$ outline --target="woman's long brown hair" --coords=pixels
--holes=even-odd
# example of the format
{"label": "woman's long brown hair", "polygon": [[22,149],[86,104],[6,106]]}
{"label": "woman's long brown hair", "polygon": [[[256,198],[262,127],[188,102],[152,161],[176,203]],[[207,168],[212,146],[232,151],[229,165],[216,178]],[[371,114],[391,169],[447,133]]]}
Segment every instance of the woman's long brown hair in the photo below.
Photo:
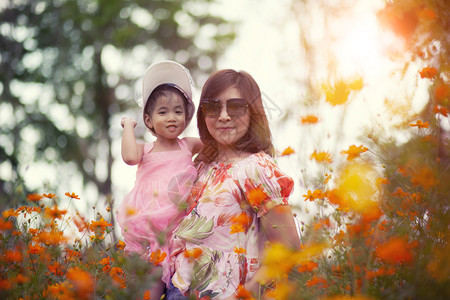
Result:
{"label": "woman's long brown hair", "polygon": [[247,132],[235,145],[236,150],[247,151],[245,152],[256,153],[262,151],[272,156],[274,155],[274,148],[272,142],[271,134],[267,119],[262,102],[261,92],[258,85],[251,75],[244,71],[237,71],[230,69],[224,69],[213,73],[204,84],[200,99],[200,104],[197,111],[197,124],[199,131],[200,138],[204,144],[204,148],[195,159],[196,163],[202,162],[207,163],[213,162],[217,159],[218,153],[217,143],[210,134],[206,126],[205,117],[202,112],[201,105],[203,99],[211,99],[215,98],[228,88],[233,87],[237,89],[242,97],[246,99],[249,105],[250,119],[250,124]]}

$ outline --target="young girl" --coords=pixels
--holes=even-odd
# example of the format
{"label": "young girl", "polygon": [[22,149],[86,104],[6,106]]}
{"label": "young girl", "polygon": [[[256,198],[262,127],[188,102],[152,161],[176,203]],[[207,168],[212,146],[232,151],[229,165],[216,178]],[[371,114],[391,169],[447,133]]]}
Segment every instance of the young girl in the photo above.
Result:
{"label": "young girl", "polygon": [[194,295],[199,298],[206,297],[222,299],[234,299],[234,294],[240,284],[257,296],[259,291],[259,281],[262,277],[263,271],[260,266],[264,241],[279,242],[293,249],[299,249],[300,243],[294,219],[287,200],[293,189],[293,180],[282,172],[276,165],[272,157],[274,152],[268,122],[263,107],[260,90],[253,78],[246,71],[222,70],[211,75],[203,87],[197,117],[199,132],[204,148],[197,157],[199,176],[192,190],[190,198],[194,204],[191,211],[174,231],[174,249],[175,271],[167,295],[169,299],[182,299],[183,295]]}
{"label": "young girl", "polygon": [[[171,268],[168,259],[171,253],[171,247],[168,242],[173,230],[183,215],[187,207],[185,200],[190,191],[197,174],[192,161],[192,155],[199,152],[202,146],[200,139],[196,138],[188,138],[178,139],[191,120],[195,111],[194,105],[192,101],[191,78],[187,69],[174,61],[164,61],[151,65],[147,70],[143,78],[143,115],[144,123],[156,137],[156,141],[149,144],[140,143],[136,141],[134,130],[137,122],[129,118],[122,118],[121,123],[123,128],[122,143],[122,159],[129,165],[138,165],[136,176],[135,186],[125,197],[117,213],[117,219],[124,237],[127,251],[138,253],[142,257],[162,266],[162,281],[167,284],[170,280]],[[164,285],[161,281],[150,290],[152,299],[159,299],[164,289]]]}

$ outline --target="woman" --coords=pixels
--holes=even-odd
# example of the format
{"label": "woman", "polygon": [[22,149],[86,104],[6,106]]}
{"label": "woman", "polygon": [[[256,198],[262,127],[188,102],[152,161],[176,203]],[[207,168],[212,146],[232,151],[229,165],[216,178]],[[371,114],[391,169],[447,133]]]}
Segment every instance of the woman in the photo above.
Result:
{"label": "woman", "polygon": [[[300,243],[294,220],[287,200],[293,189],[293,180],[284,174],[273,161],[273,148],[269,126],[262,102],[260,89],[254,79],[246,72],[226,69],[212,74],[203,87],[197,117],[199,131],[204,147],[196,159],[199,175],[190,197],[192,204],[191,210],[174,232],[175,255],[171,258],[175,263],[175,270],[172,280],[172,285],[184,295],[206,296],[219,299],[233,299],[236,291],[240,285],[257,295],[263,270],[260,266],[264,242],[278,242],[295,249],[299,249]],[[174,290],[172,286],[168,293],[169,300]]]}

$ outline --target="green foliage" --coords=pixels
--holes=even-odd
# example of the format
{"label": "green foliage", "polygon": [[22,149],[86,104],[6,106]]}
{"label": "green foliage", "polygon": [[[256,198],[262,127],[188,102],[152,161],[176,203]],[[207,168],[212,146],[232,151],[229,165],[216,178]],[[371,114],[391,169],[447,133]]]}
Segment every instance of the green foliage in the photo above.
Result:
{"label": "green foliage", "polygon": [[[220,17],[211,14],[208,9],[214,1],[122,1],[45,0],[41,1],[12,1],[0,11],[0,64],[2,71],[0,75],[1,109],[8,117],[0,121],[0,159],[4,167],[11,170],[11,174],[0,181],[0,196],[6,198],[11,198],[11,185],[6,182],[20,179],[26,171],[26,166],[35,161],[43,161],[53,165],[62,164],[57,170],[71,168],[72,172],[80,172],[84,184],[94,184],[102,196],[111,194],[111,170],[114,159],[111,149],[113,139],[118,133],[112,130],[115,115],[131,108],[136,108],[134,82],[141,76],[149,64],[160,59],[179,59],[196,77],[214,70],[217,57],[234,38],[233,27]],[[218,30],[213,36],[203,34],[203,29],[209,26]],[[199,64],[199,59],[209,57],[210,64]],[[95,171],[101,165],[105,175],[100,175]],[[201,46],[200,40],[211,46]]]}

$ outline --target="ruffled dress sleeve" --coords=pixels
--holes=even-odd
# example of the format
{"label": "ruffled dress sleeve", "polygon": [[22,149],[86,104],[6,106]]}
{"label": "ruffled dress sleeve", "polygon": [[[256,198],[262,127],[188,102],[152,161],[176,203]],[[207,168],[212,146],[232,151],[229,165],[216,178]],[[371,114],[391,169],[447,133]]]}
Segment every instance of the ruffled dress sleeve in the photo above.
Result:
{"label": "ruffled dress sleeve", "polygon": [[276,206],[288,204],[288,198],[293,191],[294,182],[292,178],[283,173],[270,156],[262,152],[252,155],[239,170],[238,183],[244,195],[242,201],[248,202],[243,204],[248,204],[258,217],[265,215],[269,210]]}

